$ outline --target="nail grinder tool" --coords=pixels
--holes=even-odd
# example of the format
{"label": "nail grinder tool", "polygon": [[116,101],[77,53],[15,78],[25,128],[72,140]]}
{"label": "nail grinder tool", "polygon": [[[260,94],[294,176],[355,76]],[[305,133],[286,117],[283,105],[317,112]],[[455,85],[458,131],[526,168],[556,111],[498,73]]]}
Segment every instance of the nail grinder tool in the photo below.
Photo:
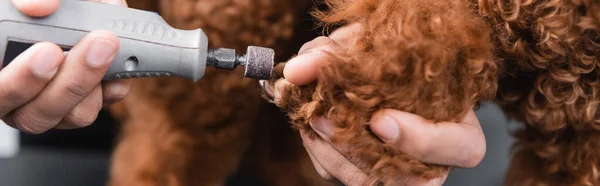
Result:
{"label": "nail grinder tool", "polygon": [[120,48],[112,64],[105,75],[103,80],[109,80],[130,78],[171,76],[186,78],[195,82],[202,78],[207,66],[223,69],[234,69],[239,66],[245,66],[245,77],[256,79],[269,79],[274,63],[274,53],[272,49],[254,46],[248,47],[245,55],[237,55],[234,49],[221,48],[209,49],[207,36],[201,29],[191,30],[179,30],[168,25],[165,20],[156,13],[124,7],[93,2],[70,0],[63,0],[57,10],[51,15],[44,17],[30,17],[17,10],[9,0],[0,0],[0,58],[2,66],[6,66],[10,61],[5,59],[5,52],[9,43],[26,43],[49,42],[54,43],[68,50],[76,44],[88,33],[95,30],[108,30],[115,34],[120,40]]}

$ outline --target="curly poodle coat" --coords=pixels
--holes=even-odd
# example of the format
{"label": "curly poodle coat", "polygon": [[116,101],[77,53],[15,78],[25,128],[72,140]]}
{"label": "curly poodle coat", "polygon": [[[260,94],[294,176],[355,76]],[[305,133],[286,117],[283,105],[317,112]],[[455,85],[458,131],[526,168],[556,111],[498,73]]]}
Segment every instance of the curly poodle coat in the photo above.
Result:
{"label": "curly poodle coat", "polygon": [[289,113],[295,128],[311,131],[308,122],[316,117],[325,117],[333,121],[339,129],[333,139],[334,143],[356,147],[344,153],[361,168],[385,183],[397,183],[396,176],[412,175],[427,178],[438,177],[447,167],[423,164],[383,145],[365,126],[374,112],[388,107],[417,114],[433,121],[454,121],[463,117],[465,113],[480,101],[496,100],[509,116],[525,124],[514,132],[517,141],[514,147],[513,161],[506,180],[506,185],[600,185],[597,167],[600,159],[598,123],[598,72],[596,68],[600,66],[600,2],[589,0],[471,0],[422,0],[418,1],[396,0],[327,0],[330,10],[314,14],[325,24],[361,24],[363,29],[357,36],[358,42],[347,50],[331,54],[335,59],[324,67],[318,81],[309,86],[297,87],[286,82],[281,73],[285,63],[280,64],[277,75],[270,83],[271,101]]}
{"label": "curly poodle coat", "polygon": [[[269,100],[287,113],[295,129],[311,131],[308,122],[313,118],[323,116],[333,121],[338,127],[332,142],[357,147],[343,153],[365,171],[387,184],[394,183],[400,174],[431,178],[438,176],[449,167],[421,163],[382,144],[366,127],[372,114],[380,109],[391,108],[415,113],[433,121],[456,121],[482,101],[497,101],[510,117],[521,121],[524,125],[514,133],[517,139],[506,185],[600,185],[597,168],[600,158],[597,108],[600,100],[596,92],[600,86],[597,79],[600,55],[600,2],[590,0],[327,0],[327,10],[313,12],[319,22],[328,25],[360,24],[362,29],[357,36],[357,43],[346,50],[328,54],[335,58],[324,67],[317,82],[301,87],[288,84],[282,76],[283,63],[279,64],[267,86]],[[236,172],[243,172],[260,179],[268,185],[328,185],[315,172],[296,134],[285,127],[286,119],[281,112],[259,98],[258,83],[242,78],[241,71],[208,70],[205,79],[195,84],[175,78],[137,80],[129,97],[111,109],[123,124],[122,136],[114,156],[110,185],[223,185],[228,176]],[[211,40],[212,47],[236,47],[239,51],[249,44],[276,48],[279,61],[289,59],[300,45],[314,37],[309,31],[314,21],[306,21],[306,12],[315,5],[309,0],[138,0],[129,2],[132,7],[158,11],[172,25],[179,28],[203,28]]]}
{"label": "curly poodle coat", "polygon": [[600,117],[598,109],[600,85],[599,75],[600,59],[600,0],[533,0],[521,1],[479,0],[479,5],[482,13],[488,20],[493,29],[494,40],[497,50],[497,56],[501,57],[506,68],[499,83],[498,102],[509,116],[525,124],[522,128],[513,132],[517,140],[514,146],[512,164],[508,174],[507,185],[600,185],[598,170],[600,159]]}
{"label": "curly poodle coat", "polygon": [[[311,131],[309,121],[322,116],[327,118],[338,126],[331,142],[354,147],[343,153],[361,168],[385,183],[397,183],[407,175],[420,176],[428,179],[439,177],[448,167],[424,164],[392,149],[384,144],[365,127],[375,112],[388,108],[401,110],[417,114],[434,121],[453,121],[458,122],[481,100],[491,100],[496,93],[498,64],[494,59],[492,42],[490,36],[491,31],[484,20],[478,17],[465,0],[426,0],[412,1],[392,0],[378,1],[372,0],[349,3],[343,0],[329,0],[329,5],[333,11],[316,13],[318,18],[328,24],[345,23],[357,23],[363,27],[357,34],[356,43],[345,51],[331,54],[335,60],[330,61],[321,71],[318,81],[310,86],[296,87],[289,83],[278,73],[270,87],[274,90],[273,102],[289,113],[295,128]],[[281,72],[285,63],[281,63],[277,70]],[[313,137],[318,136],[313,131]]]}

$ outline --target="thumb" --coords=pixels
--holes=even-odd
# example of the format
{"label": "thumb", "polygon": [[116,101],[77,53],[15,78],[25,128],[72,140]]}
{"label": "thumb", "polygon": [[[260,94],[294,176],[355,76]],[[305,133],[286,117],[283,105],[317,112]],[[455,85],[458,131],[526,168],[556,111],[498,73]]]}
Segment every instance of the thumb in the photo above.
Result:
{"label": "thumb", "polygon": [[60,0],[11,0],[12,4],[20,11],[25,14],[29,16],[38,17],[42,17],[47,16],[51,14],[58,8],[60,4]]}
{"label": "thumb", "polygon": [[299,55],[289,60],[286,65],[283,71],[285,79],[289,82],[295,85],[302,86],[310,83],[317,80],[320,69],[331,61],[331,55],[342,48],[333,40],[331,38],[322,36],[304,44],[300,50]]}
{"label": "thumb", "polygon": [[479,164],[485,155],[486,149],[485,137],[481,127],[473,111],[470,111],[464,119],[459,123],[443,122],[435,123],[419,116],[410,113],[393,110],[385,110],[375,114],[370,126],[374,134],[378,136],[381,140],[394,146],[396,150],[418,159],[423,162],[442,165],[470,168]]}

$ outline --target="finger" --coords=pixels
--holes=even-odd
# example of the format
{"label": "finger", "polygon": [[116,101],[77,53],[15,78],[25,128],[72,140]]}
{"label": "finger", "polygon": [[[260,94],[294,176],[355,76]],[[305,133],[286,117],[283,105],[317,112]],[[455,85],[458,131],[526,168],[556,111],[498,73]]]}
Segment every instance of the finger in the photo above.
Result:
{"label": "finger", "polygon": [[331,138],[332,134],[333,135],[335,128],[334,124],[328,120],[322,117],[319,117],[310,122],[310,125],[313,130],[323,139],[329,142],[330,142]]}
{"label": "finger", "polygon": [[448,122],[434,123],[416,115],[395,110],[385,110],[375,114],[370,126],[373,132],[385,142],[393,144],[398,150],[427,163],[466,168],[471,168],[477,166],[481,161],[485,155],[486,149],[485,137],[481,127],[473,111],[469,112],[462,123],[452,123]]}
{"label": "finger", "polygon": [[[394,180],[394,184],[401,185],[411,185],[434,186],[441,186],[445,181],[447,177],[448,173],[446,171],[441,177],[428,180],[423,179],[418,177],[413,177],[400,175]],[[338,150],[341,148],[330,143],[331,136],[335,129],[333,123],[326,119],[322,118],[318,118],[311,122],[311,126],[324,141],[329,142],[333,148]],[[311,154],[313,153],[308,153]]]}
{"label": "finger", "polygon": [[[116,80],[103,82],[102,88],[103,102],[104,105],[109,105],[123,99],[128,93],[131,87],[133,79],[126,79],[124,80]],[[127,2],[124,0],[90,0],[90,1],[103,3],[127,7]]]}
{"label": "finger", "polygon": [[299,55],[288,61],[284,70],[284,77],[291,83],[300,86],[308,84],[316,80],[318,76],[319,71],[327,62],[332,60],[331,54],[335,52],[340,50],[340,46],[334,41],[329,38],[325,37],[319,37],[314,40],[309,42],[302,46],[300,50]]}
{"label": "finger", "polygon": [[114,103],[123,99],[127,96],[131,88],[133,81],[132,79],[125,79],[127,80],[123,80],[111,81],[103,82],[102,89],[102,93],[104,102],[104,105],[108,105]]}
{"label": "finger", "polygon": [[[393,185],[411,185],[434,186],[442,186],[448,175],[448,171],[440,177],[428,180],[417,177],[398,175],[395,179]],[[326,131],[333,131],[333,124],[328,120],[321,118],[316,120],[312,123],[319,123],[314,126],[316,127],[320,125],[329,126],[330,129],[325,129],[324,128],[325,132],[317,132],[320,137],[324,138],[322,143],[329,142],[330,147],[334,149],[336,153],[339,153],[339,147],[335,146],[336,145],[330,143],[331,132]],[[313,164],[317,164],[321,167],[325,167],[327,165],[322,165],[315,162],[317,158],[310,158],[314,159]],[[322,168],[327,171],[340,171],[339,169],[331,170],[327,168]],[[318,173],[323,176],[317,166],[318,165],[314,165]],[[306,144],[309,137],[302,137]],[[310,155],[313,154],[307,147],[307,152],[308,150]],[[328,150],[327,153],[331,153],[333,154],[331,150]],[[374,184],[378,183],[377,181],[374,181]],[[370,178],[371,180],[375,180],[374,178]],[[334,166],[341,166],[339,165],[331,165]],[[384,184],[379,183],[379,186]],[[315,141],[309,141],[313,143]],[[318,156],[317,154],[312,156]],[[338,175],[334,175],[335,178]]]}
{"label": "finger", "polygon": [[331,59],[330,54],[336,52],[347,49],[351,46],[353,46],[357,39],[356,35],[361,31],[362,25],[355,23],[340,28],[335,31],[328,37],[322,36],[304,44],[299,51],[299,55],[287,62],[284,72],[284,77],[293,84],[301,86],[317,80],[319,70]]}
{"label": "finger", "polygon": [[347,49],[348,48],[355,45],[355,44],[358,39],[358,35],[361,30],[362,32],[362,25],[359,23],[355,23],[348,25],[340,28],[336,30],[329,35],[329,38],[336,42],[338,45]]}
{"label": "finger", "polygon": [[344,184],[350,186],[356,186],[375,185],[379,183],[377,179],[370,177],[357,167],[348,160],[341,154],[330,144],[324,141],[316,139],[312,139],[303,131],[301,131],[301,136],[304,142],[305,147],[313,154],[317,162],[328,172]]}
{"label": "finger", "polygon": [[64,58],[62,50],[57,46],[53,44],[44,42],[45,43],[39,43],[34,45],[15,58],[11,63],[0,71],[0,101],[0,117],[4,116],[10,112],[28,102],[38,95],[50,80],[53,78]]}
{"label": "finger", "polygon": [[59,6],[60,4],[60,0],[11,0],[12,3],[18,10],[27,15],[35,17],[40,17],[47,16],[54,12]]}
{"label": "finger", "polygon": [[333,176],[323,168],[315,158],[311,151],[307,148],[305,147],[313,165],[318,174],[323,178],[330,181],[334,180]]}
{"label": "finger", "polygon": [[102,86],[97,86],[87,97],[72,109],[69,113],[55,128],[58,129],[73,129],[82,128],[86,127],[90,125],[95,121],[102,106]]}
{"label": "finger", "polygon": [[42,93],[31,102],[18,110],[15,114],[14,118],[15,122],[28,124],[29,133],[42,133],[52,128],[78,104],[92,92],[100,82],[115,56],[119,46],[118,38],[112,33],[105,31],[93,31],[83,39],[69,52],[64,63],[54,79],[48,85],[42,92]]}

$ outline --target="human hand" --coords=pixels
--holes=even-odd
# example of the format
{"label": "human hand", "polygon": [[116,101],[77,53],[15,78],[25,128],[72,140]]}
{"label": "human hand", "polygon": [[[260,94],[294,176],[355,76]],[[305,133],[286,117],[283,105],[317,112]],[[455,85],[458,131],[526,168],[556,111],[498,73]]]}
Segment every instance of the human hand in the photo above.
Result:
{"label": "human hand", "polygon": [[[102,82],[103,77],[115,57],[120,45],[118,38],[112,33],[100,30],[89,33],[75,46],[71,49],[66,57],[57,45],[45,42],[37,43],[14,59],[11,63],[0,71],[0,118],[13,127],[25,132],[37,134],[45,132],[53,128],[62,129],[70,129],[88,126],[95,121],[101,108],[106,104],[110,104],[123,98],[128,94],[131,84],[131,80],[123,80]],[[41,17],[51,15],[58,7],[61,0],[11,0],[15,7],[25,14],[35,17]],[[94,0],[96,1],[121,6],[128,6],[124,0]]]}
{"label": "human hand", "polygon": [[[486,146],[484,134],[477,118],[472,110],[458,123],[434,123],[416,115],[396,110],[384,110],[373,115],[369,128],[381,139],[382,143],[390,144],[397,150],[425,163],[464,168],[471,168],[479,164],[486,152]],[[336,126],[322,117],[311,122],[312,129],[316,131],[320,138],[311,139],[306,132],[301,132],[301,137],[315,167],[318,173],[326,179],[336,179],[347,185],[352,186],[372,185],[377,183],[377,179],[369,176],[346,158],[340,152],[348,151],[344,147],[333,144],[330,140]],[[332,33],[329,37],[320,37],[304,45],[297,56],[288,62],[284,70],[285,79],[290,83],[301,86],[315,81],[318,77],[319,69],[330,60],[329,54],[346,48],[353,45],[355,37],[353,35],[360,30],[359,25],[350,25],[341,28]],[[442,186],[448,175],[447,171],[443,176],[430,180],[424,180],[420,178],[402,175],[398,175],[401,179],[399,185],[421,185]]]}
{"label": "human hand", "polygon": [[[485,139],[477,118],[472,110],[460,123],[434,123],[416,115],[395,110],[386,110],[375,114],[369,128],[385,143],[392,144],[395,150],[406,154],[424,163],[442,165],[461,168],[472,168],[479,164],[485,154],[486,148]],[[370,177],[342,155],[340,151],[345,151],[344,147],[336,145],[330,141],[332,134],[336,129],[334,124],[325,119],[321,118],[312,122],[311,126],[321,138],[311,139],[305,131],[301,131],[301,136],[305,146],[318,173],[323,177],[331,180],[336,179],[349,186],[371,185],[377,182],[377,178]],[[400,182],[393,185],[415,185],[442,186],[450,172],[445,172],[443,176],[430,180],[426,180],[416,177],[398,175]]]}

